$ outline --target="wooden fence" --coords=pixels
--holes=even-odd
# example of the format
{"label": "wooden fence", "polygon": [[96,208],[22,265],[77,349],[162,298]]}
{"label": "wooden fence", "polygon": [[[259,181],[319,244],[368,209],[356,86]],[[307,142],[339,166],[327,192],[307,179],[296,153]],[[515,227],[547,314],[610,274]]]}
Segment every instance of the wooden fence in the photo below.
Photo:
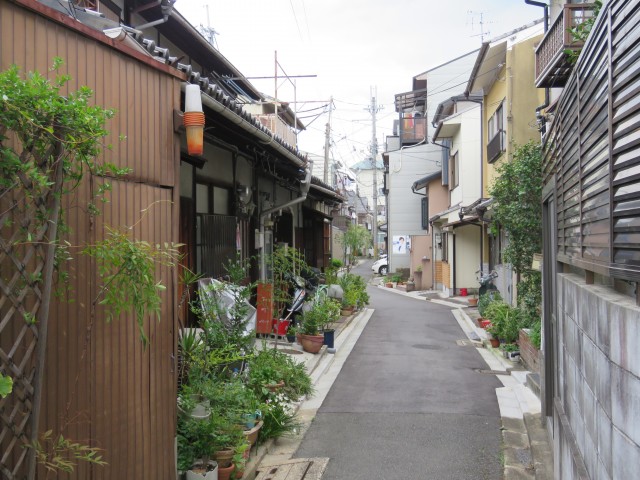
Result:
{"label": "wooden fence", "polygon": [[603,8],[559,100],[551,128],[546,137],[544,170],[546,185],[555,182],[558,230],[558,261],[612,277],[636,281],[640,278],[640,96],[640,3],[620,0],[611,0]]}

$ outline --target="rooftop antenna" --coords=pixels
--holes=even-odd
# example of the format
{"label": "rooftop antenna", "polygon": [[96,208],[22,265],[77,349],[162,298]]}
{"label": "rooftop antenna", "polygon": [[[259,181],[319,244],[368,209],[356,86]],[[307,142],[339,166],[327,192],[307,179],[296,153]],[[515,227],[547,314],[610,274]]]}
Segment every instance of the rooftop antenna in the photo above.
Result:
{"label": "rooftop antenna", "polygon": [[[485,22],[483,18],[484,12],[477,12],[469,10],[467,14],[471,16],[471,22],[472,32],[474,29],[474,24],[479,23],[480,33],[471,36],[474,37],[481,36],[481,42],[484,43],[484,37],[490,35],[490,31],[484,31],[484,25],[492,23],[494,22]],[[479,20],[475,20],[478,18],[479,16]]]}
{"label": "rooftop antenna", "polygon": [[215,36],[219,34],[215,29],[211,27],[209,5],[205,3],[204,7],[206,10],[207,26],[201,25],[197,28],[203,36],[207,39],[208,43],[218,50],[219,50]]}

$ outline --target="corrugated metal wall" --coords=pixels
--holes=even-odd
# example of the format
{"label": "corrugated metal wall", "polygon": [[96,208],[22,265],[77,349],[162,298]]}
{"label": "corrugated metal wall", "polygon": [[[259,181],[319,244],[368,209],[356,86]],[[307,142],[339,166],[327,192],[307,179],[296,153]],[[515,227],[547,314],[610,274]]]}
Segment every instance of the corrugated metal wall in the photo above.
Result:
{"label": "corrugated metal wall", "polygon": [[[151,345],[143,349],[134,319],[129,316],[107,324],[102,311],[92,312],[91,305],[99,290],[94,263],[73,248],[70,273],[72,285],[66,301],[53,301],[41,426],[41,430],[51,429],[75,440],[103,448],[109,466],[90,468],[79,464],[74,478],[174,478],[175,392],[174,368],[176,305],[176,275],[170,268],[159,269],[158,274],[168,289],[164,292],[160,322],[150,318],[145,322]],[[134,238],[152,243],[178,242],[176,188],[179,145],[173,131],[172,110],[180,107],[180,79],[146,65],[106,45],[5,0],[0,0],[0,69],[15,63],[25,71],[36,70],[45,73],[56,55],[66,61],[60,72],[70,74],[69,91],[86,84],[94,90],[96,104],[117,109],[116,117],[107,127],[112,133],[106,141],[114,146],[105,156],[107,161],[134,169],[125,181],[114,181],[109,203],[102,205],[103,215],[93,218],[87,214],[85,202],[101,180],[95,178],[82,185],[67,202],[65,215],[74,232],[68,238],[72,245],[81,246],[103,238],[107,227],[135,226],[131,231]],[[92,320],[96,320],[87,342],[87,327]],[[126,135],[126,141],[119,141],[119,135]]]}

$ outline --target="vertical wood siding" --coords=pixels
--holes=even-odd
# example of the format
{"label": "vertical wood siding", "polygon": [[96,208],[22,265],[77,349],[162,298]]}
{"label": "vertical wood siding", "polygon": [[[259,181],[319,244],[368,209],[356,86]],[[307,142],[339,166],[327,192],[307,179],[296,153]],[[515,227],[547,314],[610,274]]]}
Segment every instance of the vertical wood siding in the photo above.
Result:
{"label": "vertical wood siding", "polygon": [[558,212],[558,257],[560,261],[615,277],[636,280],[640,279],[640,168],[640,65],[640,3],[611,0],[603,9],[568,82],[559,100],[553,123],[545,143],[544,182],[555,181]]}
{"label": "vertical wood siding", "polygon": [[[176,386],[174,371],[176,304],[176,274],[169,268],[159,268],[157,274],[168,289],[163,293],[161,319],[149,318],[144,322],[151,344],[144,350],[133,316],[124,316],[107,324],[101,308],[92,313],[91,305],[99,290],[95,263],[80,254],[75,247],[70,265],[71,288],[62,301],[53,300],[41,426],[41,430],[51,429],[75,440],[103,448],[108,467],[78,466],[73,478],[140,478],[167,479],[175,477],[174,453]],[[93,89],[95,104],[118,110],[116,116],[106,127],[112,134],[105,141],[114,147],[103,155],[106,160],[134,170],[125,180],[114,181],[109,203],[102,205],[103,214],[92,219],[87,214],[85,204],[102,179],[90,178],[67,201],[65,214],[72,231],[67,238],[72,245],[81,246],[104,238],[107,227],[135,226],[131,231],[134,238],[156,244],[178,241],[177,224],[179,209],[175,203],[179,143],[173,131],[172,109],[180,107],[180,87],[178,79],[139,62],[107,46],[5,0],[0,0],[0,68],[4,70],[12,64],[18,64],[23,72],[35,70],[46,73],[56,55],[64,59],[61,73],[70,74],[69,92],[84,84]],[[93,328],[87,338],[87,328],[92,320]]]}

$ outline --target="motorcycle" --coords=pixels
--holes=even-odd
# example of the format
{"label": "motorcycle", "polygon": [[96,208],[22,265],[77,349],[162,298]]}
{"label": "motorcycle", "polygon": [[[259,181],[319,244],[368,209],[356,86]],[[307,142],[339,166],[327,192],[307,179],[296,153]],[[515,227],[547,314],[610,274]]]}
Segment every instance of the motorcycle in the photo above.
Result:
{"label": "motorcycle", "polygon": [[305,303],[314,297],[315,291],[323,287],[321,284],[322,276],[318,271],[312,269],[310,270],[302,271],[300,276],[291,274],[286,277],[290,285],[289,292],[292,300],[285,310],[287,312],[285,320],[289,320],[293,326],[298,326],[300,322],[299,318],[305,310]]}
{"label": "motorcycle", "polygon": [[494,279],[498,277],[498,273],[494,270],[486,274],[482,275],[480,270],[476,272],[476,278],[480,285],[479,290],[480,297],[488,292],[498,291],[498,290],[494,283]]}

